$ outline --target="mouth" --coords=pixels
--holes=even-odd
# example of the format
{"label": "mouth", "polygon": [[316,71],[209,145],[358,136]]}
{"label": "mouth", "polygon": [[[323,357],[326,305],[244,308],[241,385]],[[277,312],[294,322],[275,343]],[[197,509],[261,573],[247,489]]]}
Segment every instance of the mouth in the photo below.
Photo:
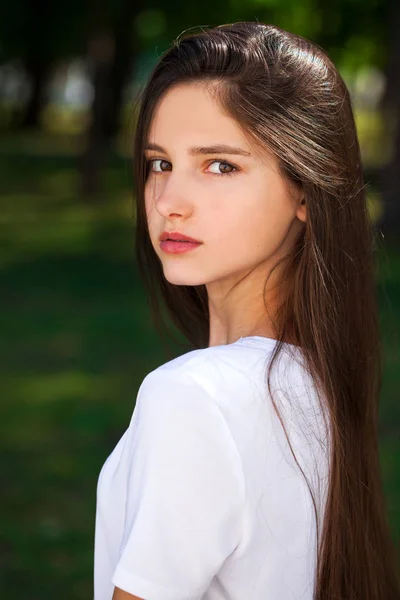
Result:
{"label": "mouth", "polygon": [[182,253],[193,250],[203,244],[200,242],[195,242],[184,240],[176,240],[166,239],[160,242],[160,249],[169,254],[177,254]]}
{"label": "mouth", "polygon": [[160,235],[159,240],[161,242],[167,241],[171,242],[188,243],[201,244],[202,242],[182,233],[178,232],[169,232],[165,231]]}

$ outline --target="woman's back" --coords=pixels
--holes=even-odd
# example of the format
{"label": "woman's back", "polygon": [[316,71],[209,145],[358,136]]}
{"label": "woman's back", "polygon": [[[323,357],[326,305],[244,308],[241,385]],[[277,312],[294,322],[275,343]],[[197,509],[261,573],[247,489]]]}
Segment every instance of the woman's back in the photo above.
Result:
{"label": "woman's back", "polygon": [[[232,344],[192,351],[165,364],[148,375],[142,383],[130,426],[104,466],[99,479],[96,531],[95,600],[110,599],[114,585],[147,599],[180,600],[255,599],[312,600],[316,554],[316,525],[311,497],[303,476],[294,460],[280,422],[268,397],[264,378],[266,364],[277,340],[253,336],[240,339]],[[328,458],[326,434],[312,383],[302,367],[298,347],[285,345],[280,360],[273,370],[274,393],[296,456],[321,503],[319,509],[324,507]],[[318,481],[322,495],[318,496]]]}

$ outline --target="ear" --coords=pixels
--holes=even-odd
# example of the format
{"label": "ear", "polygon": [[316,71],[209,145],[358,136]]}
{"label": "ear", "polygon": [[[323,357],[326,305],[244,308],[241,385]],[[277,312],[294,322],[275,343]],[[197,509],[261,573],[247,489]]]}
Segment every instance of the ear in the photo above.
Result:
{"label": "ear", "polygon": [[307,214],[306,213],[306,203],[304,193],[302,191],[300,197],[298,201],[298,205],[296,215],[298,219],[304,222],[306,221]]}

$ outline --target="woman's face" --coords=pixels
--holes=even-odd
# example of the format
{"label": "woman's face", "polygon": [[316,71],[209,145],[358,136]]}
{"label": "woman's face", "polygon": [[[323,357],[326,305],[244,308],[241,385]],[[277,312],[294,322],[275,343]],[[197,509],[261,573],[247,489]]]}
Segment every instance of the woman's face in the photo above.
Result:
{"label": "woman's face", "polygon": [[[154,114],[145,148],[146,158],[150,161],[149,172],[145,187],[145,201],[151,242],[162,264],[164,275],[170,283],[179,285],[222,284],[233,285],[256,267],[272,264],[293,242],[301,221],[305,221],[305,207],[290,192],[279,172],[277,162],[274,157],[251,146],[234,119],[225,114],[203,84],[185,83],[171,88],[161,100]],[[166,230],[184,234],[202,242],[191,251],[177,254],[168,253],[160,247],[159,235]]]}

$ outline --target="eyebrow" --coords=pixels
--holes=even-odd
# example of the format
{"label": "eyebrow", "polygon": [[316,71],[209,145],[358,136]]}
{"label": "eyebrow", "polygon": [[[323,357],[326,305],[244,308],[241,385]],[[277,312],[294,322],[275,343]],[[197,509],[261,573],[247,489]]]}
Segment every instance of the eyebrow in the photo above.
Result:
{"label": "eyebrow", "polygon": [[[228,145],[222,144],[216,144],[209,146],[194,146],[188,149],[189,154],[194,155],[198,155],[217,154],[219,153],[236,155],[251,156],[251,153],[237,147],[233,147]],[[166,150],[157,144],[153,143],[147,143],[145,150],[152,150],[160,152],[167,154]]]}

